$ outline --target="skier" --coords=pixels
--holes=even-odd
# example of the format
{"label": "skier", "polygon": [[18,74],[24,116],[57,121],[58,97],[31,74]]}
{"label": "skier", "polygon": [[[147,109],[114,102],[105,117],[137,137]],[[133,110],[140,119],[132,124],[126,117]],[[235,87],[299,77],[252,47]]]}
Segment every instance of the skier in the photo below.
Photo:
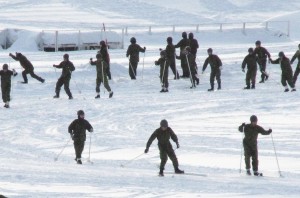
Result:
{"label": "skier", "polygon": [[207,51],[208,55],[208,59],[207,57],[203,65],[202,73],[204,73],[205,70],[208,64],[210,64],[211,68],[210,80],[211,88],[207,90],[209,91],[214,91],[214,79],[216,78],[218,85],[218,90],[222,89],[221,88],[221,77],[222,63],[219,57],[216,55],[211,52],[213,52],[212,48],[209,48]]}
{"label": "skier", "polygon": [[286,92],[290,91],[287,85],[287,82],[292,89],[291,92],[296,91],[295,86],[293,79],[293,73],[291,65],[289,59],[285,56],[283,52],[279,52],[278,57],[279,55],[279,58],[273,61],[271,58],[270,61],[273,64],[280,64],[282,72],[281,78],[281,82],[285,89],[284,91]]}
{"label": "skier", "polygon": [[90,123],[86,120],[83,118],[85,118],[85,114],[83,110],[79,110],[77,113],[78,117],[78,119],[76,119],[70,124],[68,128],[68,132],[69,132],[71,137],[74,142],[75,155],[76,155],[75,161],[77,161],[77,164],[82,164],[81,158],[82,152],[83,152],[86,138],[86,130],[90,131],[88,132],[93,132],[93,128]]}
{"label": "skier", "polygon": [[130,40],[131,44],[129,45],[127,50],[126,57],[129,57],[130,55],[129,62],[129,74],[132,80],[135,80],[137,75],[137,73],[136,72],[139,60],[139,52],[141,52],[145,53],[146,49],[146,47],[143,48],[139,46],[141,45],[136,44],[136,38],[134,37],[133,36]]}
{"label": "skier", "polygon": [[181,77],[186,78],[188,78],[190,74],[189,73],[189,72],[185,56],[184,51],[185,47],[190,45],[189,40],[187,37],[187,33],[186,32],[182,32],[182,38],[175,46],[175,48],[180,48],[180,54],[181,66],[183,73]]}
{"label": "skier", "polygon": [[291,61],[291,66],[297,57],[298,60],[298,63],[296,67],[296,69],[293,76],[293,83],[296,85],[297,78],[300,72],[300,44],[298,45],[299,51],[298,49],[292,58]]}
{"label": "skier", "polygon": [[100,50],[98,52],[103,58],[103,59],[107,64],[106,73],[109,80],[111,80],[110,64],[110,57],[108,51],[107,45],[106,45],[105,41],[101,40],[103,41],[100,41]]}
{"label": "skier", "polygon": [[10,97],[11,85],[11,76],[16,76],[17,74],[15,70],[13,69],[12,71],[8,69],[8,65],[6,64],[3,65],[3,70],[0,71],[1,80],[1,84],[2,98],[4,103],[5,103],[4,107],[7,108],[9,108]]}
{"label": "skier", "polygon": [[250,89],[250,80],[251,82],[251,89],[255,89],[256,76],[257,70],[257,57],[254,53],[254,52],[253,48],[249,48],[248,51],[249,54],[245,57],[242,63],[242,71],[245,72],[245,68],[247,64],[247,70],[248,68],[246,75],[246,87],[243,89]]}
{"label": "skier", "polygon": [[165,49],[160,52],[160,57],[156,62],[155,60],[155,65],[159,65],[160,67],[160,79],[162,87],[161,93],[166,92],[168,92],[168,85],[169,87],[168,78],[169,61],[170,60],[168,60]]}
{"label": "skier", "polygon": [[167,40],[167,45],[165,50],[166,52],[167,59],[168,59],[170,63],[170,67],[174,75],[174,78],[175,80],[180,78],[179,75],[179,74],[176,68],[176,62],[175,58],[176,56],[175,51],[175,47],[172,42],[172,37],[168,37]]}
{"label": "skier", "polygon": [[42,78],[38,76],[34,73],[34,68],[32,64],[23,54],[16,52],[16,55],[14,55],[11,53],[9,53],[10,58],[11,57],[15,60],[20,62],[20,65],[24,68],[24,72],[23,70],[22,74],[24,81],[20,83],[26,84],[28,83],[27,73],[28,74],[30,74],[32,78],[34,78],[43,83],[46,81]]}
{"label": "skier", "polygon": [[267,73],[266,74],[266,70],[267,56],[270,61],[271,56],[267,49],[261,46],[261,40],[260,42],[259,40],[255,42],[256,48],[254,50],[254,54],[257,55],[258,59],[257,61],[259,65],[261,73],[261,81],[258,82],[260,83],[264,83],[268,78],[269,77]]}
{"label": "skier", "polygon": [[69,98],[69,99],[73,99],[72,94],[69,88],[70,81],[71,79],[71,75],[75,68],[72,62],[70,61],[69,60],[69,55],[64,53],[63,58],[64,59],[59,65],[55,65],[54,63],[53,67],[62,69],[62,73],[56,84],[56,86],[55,90],[56,94],[54,97],[55,98],[59,98],[60,94],[60,90],[63,84],[64,86],[65,92],[66,92]]}
{"label": "skier", "polygon": [[189,45],[191,48],[191,53],[194,57],[195,58],[195,62],[196,62],[197,50],[199,47],[199,45],[197,39],[194,38],[194,35],[191,31],[188,36],[190,45]]}
{"label": "skier", "polygon": [[191,89],[196,87],[196,83],[199,84],[199,78],[197,76],[197,68],[194,56],[191,52],[191,48],[192,47],[188,46],[185,49],[184,54],[185,52],[185,57],[188,67],[190,74],[191,72],[190,78],[192,85]]}
{"label": "skier", "polygon": [[165,119],[160,121],[160,128],[156,129],[150,137],[146,145],[145,153],[148,153],[150,147],[155,138],[157,138],[158,142],[158,147],[160,151],[160,158],[161,160],[159,176],[164,176],[164,173],[163,173],[165,165],[168,159],[168,156],[171,160],[176,174],[183,174],[184,172],[185,171],[179,169],[178,166],[178,161],[174,151],[172,147],[172,145],[169,140],[171,138],[176,144],[178,149],[179,147],[178,139],[176,135],[170,127],[168,127],[168,123]]}
{"label": "skier", "polygon": [[95,61],[93,61],[91,57],[90,62],[90,64],[96,66],[97,73],[96,84],[96,92],[97,94],[95,98],[97,99],[100,98],[100,88],[101,82],[103,83],[105,88],[106,88],[109,93],[109,97],[110,99],[113,95],[113,92],[112,92],[110,87],[108,83],[107,74],[106,72],[108,71],[107,69],[108,65],[106,61],[103,59],[101,54],[97,54],[96,56],[97,60]]}
{"label": "skier", "polygon": [[258,155],[257,142],[257,138],[259,133],[263,135],[268,135],[272,133],[272,129],[267,130],[269,131],[264,130],[261,126],[257,125],[258,120],[256,115],[252,115],[250,118],[250,124],[246,124],[244,123],[237,129],[241,132],[244,132],[245,137],[244,135],[243,143],[245,160],[247,175],[251,175],[250,167],[251,169],[250,160],[251,156],[252,158],[252,168],[255,176],[262,176],[262,173],[258,172]]}

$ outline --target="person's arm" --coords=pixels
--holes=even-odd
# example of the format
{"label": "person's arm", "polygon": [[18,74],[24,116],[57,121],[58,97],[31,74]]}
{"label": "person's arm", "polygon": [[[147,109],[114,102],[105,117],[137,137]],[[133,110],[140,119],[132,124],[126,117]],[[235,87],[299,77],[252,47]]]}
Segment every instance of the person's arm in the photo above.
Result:
{"label": "person's arm", "polygon": [[206,59],[203,65],[202,72],[204,72],[208,64],[209,58],[210,57],[206,58]]}
{"label": "person's arm", "polygon": [[245,68],[247,64],[247,57],[249,56],[246,56],[243,61],[242,64],[241,68],[242,66],[242,71],[245,72]]}
{"label": "person's arm", "polygon": [[63,65],[64,61],[62,62],[58,65],[53,64],[53,67],[59,68],[63,68]]}
{"label": "person's arm", "polygon": [[172,140],[176,143],[177,147],[178,148],[179,148],[179,144],[177,135],[175,134],[173,130],[169,127],[168,130],[170,130],[170,135]]}
{"label": "person's arm", "polygon": [[280,58],[279,58],[275,60],[272,60],[270,57],[270,63],[275,64],[279,64],[280,62]]}
{"label": "person's arm", "polygon": [[13,58],[14,60],[19,61],[19,60],[16,56],[11,53],[9,53],[9,56]]}
{"label": "person's arm", "polygon": [[240,132],[244,132],[245,124],[246,123],[241,123],[243,124],[239,126],[238,129]]}
{"label": "person's arm", "polygon": [[75,67],[73,63],[71,62],[69,62],[69,68],[70,72],[73,72],[75,69]]}
{"label": "person's arm", "polygon": [[71,138],[72,138],[74,134],[72,133],[74,133],[76,120],[75,120],[69,125],[68,130],[69,134],[70,133]]}
{"label": "person's arm", "polygon": [[297,50],[295,54],[293,56],[291,60],[291,63],[292,65],[295,60],[299,55],[299,50]]}
{"label": "person's arm", "polygon": [[129,45],[126,53],[126,57],[129,57],[131,49],[131,44],[130,47]]}
{"label": "person's arm", "polygon": [[262,134],[263,135],[270,135],[268,134],[272,133],[272,129],[266,130],[263,128],[259,126],[257,126],[258,128],[258,133]]}
{"label": "person's arm", "polygon": [[267,56],[270,61],[271,56],[267,49],[264,48],[265,53]]}
{"label": "person's arm", "polygon": [[86,120],[84,121],[86,121],[85,126],[85,127],[89,132],[93,132],[93,128],[91,124]]}
{"label": "person's arm", "polygon": [[152,143],[155,139],[157,136],[157,131],[154,131],[153,134],[152,134],[147,142],[146,147],[145,153],[147,153]]}
{"label": "person's arm", "polygon": [[218,67],[221,67],[222,66],[222,62],[220,58],[216,55],[216,56]]}

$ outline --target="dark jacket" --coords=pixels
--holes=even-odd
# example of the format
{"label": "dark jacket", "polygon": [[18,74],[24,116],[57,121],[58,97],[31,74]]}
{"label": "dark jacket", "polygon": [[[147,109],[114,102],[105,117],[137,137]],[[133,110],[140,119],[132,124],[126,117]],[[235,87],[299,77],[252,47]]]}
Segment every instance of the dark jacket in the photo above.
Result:
{"label": "dark jacket", "polygon": [[159,65],[160,67],[160,76],[162,76],[162,75],[167,73],[168,72],[169,62],[167,58],[161,58],[163,57],[159,58],[156,62],[155,60],[155,65]]}
{"label": "dark jacket", "polygon": [[275,60],[270,60],[272,64],[280,64],[281,68],[283,74],[287,74],[292,75],[293,72],[292,69],[290,62],[288,58],[284,56],[282,59],[279,58]]}
{"label": "dark jacket", "polygon": [[195,74],[196,72],[196,66],[197,66],[195,61],[195,57],[192,53],[188,52],[185,56],[185,60],[187,61],[187,65],[190,67],[191,73],[191,74]]}
{"label": "dark jacket", "polygon": [[195,39],[190,39],[190,44],[191,52],[195,57],[197,53],[197,50],[199,47],[198,41]]}
{"label": "dark jacket", "polygon": [[180,48],[180,51],[183,51],[184,50],[186,46],[190,46],[190,40],[188,38],[184,38],[180,40],[175,46],[175,48]]}
{"label": "dark jacket", "polygon": [[254,54],[248,54],[244,59],[242,63],[242,69],[246,69],[245,68],[247,64],[247,69],[253,71],[253,70],[257,70],[257,56]]}
{"label": "dark jacket", "polygon": [[89,130],[87,131],[92,132],[92,127],[90,123],[86,120],[81,118],[77,118],[79,119],[76,119],[70,124],[68,128],[68,132],[72,135],[74,141],[85,141],[86,139],[86,130]]}
{"label": "dark jacket", "polygon": [[178,143],[178,139],[176,135],[170,127],[169,127],[164,131],[160,128],[156,129],[150,137],[146,145],[146,148],[149,148],[154,140],[157,138],[158,142],[158,145],[160,149],[172,149],[172,146],[169,140],[170,140],[170,138],[176,143]]}
{"label": "dark jacket", "polygon": [[165,52],[166,50],[166,55],[168,60],[173,63],[175,62],[175,46],[172,44],[168,44],[166,47]]}
{"label": "dark jacket", "polygon": [[99,77],[99,74],[102,79],[102,75],[106,76],[107,74],[106,75],[106,70],[108,66],[106,62],[100,59],[98,61],[98,59],[95,61],[90,61],[90,63],[92,66],[96,66],[97,74]]}
{"label": "dark jacket", "polygon": [[25,56],[20,53],[16,53],[16,56],[15,56],[12,54],[10,55],[14,60],[19,61],[21,66],[26,70],[30,71],[34,69],[32,64]]}
{"label": "dark jacket", "polygon": [[69,61],[62,61],[59,65],[55,65],[56,68],[62,68],[62,73],[61,77],[69,77],[69,78],[71,77],[71,73],[75,70],[75,68],[72,62],[68,60]]}
{"label": "dark jacket", "polygon": [[137,44],[133,44],[129,45],[129,46],[127,50],[126,57],[130,56],[130,62],[134,63],[139,62],[139,52],[143,52],[144,54],[145,50],[145,49],[141,47]]}
{"label": "dark jacket", "polygon": [[105,46],[101,46],[100,50],[97,52],[102,56],[104,61],[109,65],[110,61],[110,59],[108,51],[106,45]]}
{"label": "dark jacket", "polygon": [[14,75],[13,71],[9,70],[6,71],[6,72],[3,70],[0,71],[1,81],[1,86],[10,85],[11,83],[11,76],[16,76],[17,74],[16,72]]}
{"label": "dark jacket", "polygon": [[222,65],[222,63],[220,59],[217,55],[213,54],[212,54],[207,57],[209,58],[206,58],[205,62],[204,62],[202,71],[206,71],[205,70],[208,64],[210,64],[211,68],[211,70],[215,70],[220,68]]}
{"label": "dark jacket", "polygon": [[257,140],[258,134],[267,135],[269,135],[271,133],[268,129],[268,131],[264,130],[261,126],[258,125],[254,126],[251,124],[243,124],[237,129],[241,132],[244,132],[245,136],[243,140],[243,143],[248,145],[249,146],[256,147],[257,145]]}
{"label": "dark jacket", "polygon": [[254,54],[257,55],[258,59],[258,61],[262,60],[266,60],[267,56],[269,59],[271,56],[269,52],[263,47],[256,47],[254,50]]}
{"label": "dark jacket", "polygon": [[293,63],[297,57],[298,60],[298,64],[297,65],[299,68],[300,64],[300,52],[298,49],[295,54],[293,56],[291,60],[291,63]]}

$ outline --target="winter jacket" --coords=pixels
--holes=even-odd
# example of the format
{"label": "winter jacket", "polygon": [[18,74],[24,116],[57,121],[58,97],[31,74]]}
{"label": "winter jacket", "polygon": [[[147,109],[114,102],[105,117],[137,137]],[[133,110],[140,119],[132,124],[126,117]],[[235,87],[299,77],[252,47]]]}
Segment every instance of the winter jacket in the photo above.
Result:
{"label": "winter jacket", "polygon": [[297,57],[298,60],[298,62],[297,66],[300,67],[300,52],[298,49],[295,54],[293,56],[291,60],[291,63],[293,63]]}
{"label": "winter jacket", "polygon": [[168,60],[173,63],[175,62],[175,46],[172,44],[168,44],[166,47],[165,52],[166,50],[166,55]]}
{"label": "winter jacket", "polygon": [[28,71],[32,71],[34,69],[32,64],[25,56],[20,53],[16,53],[16,56],[12,55],[12,54],[10,55],[14,60],[19,61],[21,66],[26,70]]}
{"label": "winter jacket", "polygon": [[207,57],[209,58],[206,58],[205,62],[204,62],[202,71],[206,71],[205,70],[208,64],[210,64],[211,68],[211,70],[215,70],[219,69],[222,65],[222,63],[220,59],[217,55],[212,54]]}
{"label": "winter jacket", "polygon": [[180,40],[175,46],[175,48],[180,48],[180,51],[183,51],[184,50],[186,46],[190,46],[190,40],[186,38],[184,38]]}
{"label": "winter jacket", "polygon": [[102,74],[105,76],[107,75],[106,72],[106,70],[108,66],[106,62],[101,59],[95,61],[91,61],[90,63],[91,65],[96,66],[97,74],[98,75],[100,75],[102,79]]}
{"label": "winter jacket", "polygon": [[10,86],[11,82],[11,76],[16,76],[17,74],[16,72],[14,75],[13,71],[9,70],[6,71],[6,72],[3,70],[0,71],[1,81],[1,85],[4,86],[9,84]]}
{"label": "winter jacket", "polygon": [[100,54],[101,54],[102,57],[105,62],[109,65],[110,61],[110,59],[107,48],[106,46],[102,46],[98,52]]}
{"label": "winter jacket", "polygon": [[90,123],[86,120],[79,117],[79,118],[74,120],[69,126],[68,128],[68,132],[72,135],[72,139],[75,141],[85,141],[86,139],[86,130],[87,130],[92,133],[93,129]]}
{"label": "winter jacket", "polygon": [[267,56],[269,59],[271,56],[269,52],[263,47],[256,47],[254,50],[254,54],[257,55],[258,59],[258,61],[265,60],[266,60]]}
{"label": "winter jacket", "polygon": [[186,62],[187,60],[187,64],[190,68],[191,72],[191,74],[195,74],[196,72],[196,67],[195,56],[191,53],[187,53],[184,58],[185,60]]}
{"label": "winter jacket", "polygon": [[262,127],[258,125],[254,126],[251,124],[243,124],[237,129],[241,132],[244,132],[245,136],[243,140],[244,144],[245,144],[251,147],[256,147],[257,145],[257,140],[258,134],[267,135],[268,135],[272,132],[269,130],[267,131],[262,128]]}
{"label": "winter jacket", "polygon": [[178,143],[178,139],[176,135],[170,127],[169,127],[164,131],[160,128],[156,129],[150,137],[146,145],[146,148],[149,148],[154,140],[157,138],[158,142],[158,145],[160,149],[162,148],[167,149],[171,149],[172,147],[172,146],[169,140],[170,140],[170,138],[176,143]]}
{"label": "winter jacket", "polygon": [[246,69],[245,68],[247,64],[247,69],[253,71],[253,70],[257,70],[257,56],[254,54],[248,54],[244,59],[242,63],[242,69]]}
{"label": "winter jacket", "polygon": [[71,77],[71,73],[75,70],[75,68],[72,62],[68,60],[66,61],[62,61],[59,65],[55,65],[56,68],[62,68],[62,73],[61,77],[69,77],[69,78]]}
{"label": "winter jacket", "polygon": [[160,76],[162,76],[162,75],[167,73],[168,72],[169,62],[167,58],[159,58],[156,62],[155,60],[155,65],[160,65]]}
{"label": "winter jacket", "polygon": [[281,68],[283,74],[288,74],[292,75],[293,72],[292,69],[290,62],[288,58],[284,56],[282,59],[279,58],[273,61],[272,59],[271,62],[273,64],[280,64]]}
{"label": "winter jacket", "polygon": [[143,52],[143,53],[145,52],[145,48],[140,47],[138,44],[133,44],[129,45],[129,46],[127,50],[126,57],[130,56],[130,59],[129,59],[131,63],[135,63],[139,62],[139,52]]}
{"label": "winter jacket", "polygon": [[197,50],[199,47],[198,41],[195,39],[190,39],[190,42],[191,54],[193,54],[195,57],[197,53]]}

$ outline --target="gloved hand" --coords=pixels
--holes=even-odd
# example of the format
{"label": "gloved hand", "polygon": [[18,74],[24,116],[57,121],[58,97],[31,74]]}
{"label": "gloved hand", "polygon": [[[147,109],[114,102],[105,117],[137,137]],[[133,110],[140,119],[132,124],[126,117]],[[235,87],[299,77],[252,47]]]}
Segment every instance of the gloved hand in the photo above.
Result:
{"label": "gloved hand", "polygon": [[9,53],[9,56],[12,56],[12,53]]}
{"label": "gloved hand", "polygon": [[93,132],[93,128],[92,129],[91,127],[90,132]]}
{"label": "gloved hand", "polygon": [[268,132],[271,133],[272,133],[272,129],[269,129]]}
{"label": "gloved hand", "polygon": [[149,149],[150,148],[146,148],[144,152],[144,153],[148,153]]}
{"label": "gloved hand", "polygon": [[269,58],[268,61],[269,65],[271,62],[271,58]]}
{"label": "gloved hand", "polygon": [[181,148],[180,147],[179,143],[177,141],[176,143],[177,149]]}
{"label": "gloved hand", "polygon": [[144,47],[145,52],[146,51],[146,47]]}
{"label": "gloved hand", "polygon": [[243,70],[241,71],[245,73],[245,69],[241,69]]}
{"label": "gloved hand", "polygon": [[70,136],[73,141],[74,135],[75,134],[70,133]]}
{"label": "gloved hand", "polygon": [[55,63],[54,65],[53,63],[53,67],[56,67]]}
{"label": "gloved hand", "polygon": [[246,124],[244,123],[242,123],[242,125],[244,128]]}

